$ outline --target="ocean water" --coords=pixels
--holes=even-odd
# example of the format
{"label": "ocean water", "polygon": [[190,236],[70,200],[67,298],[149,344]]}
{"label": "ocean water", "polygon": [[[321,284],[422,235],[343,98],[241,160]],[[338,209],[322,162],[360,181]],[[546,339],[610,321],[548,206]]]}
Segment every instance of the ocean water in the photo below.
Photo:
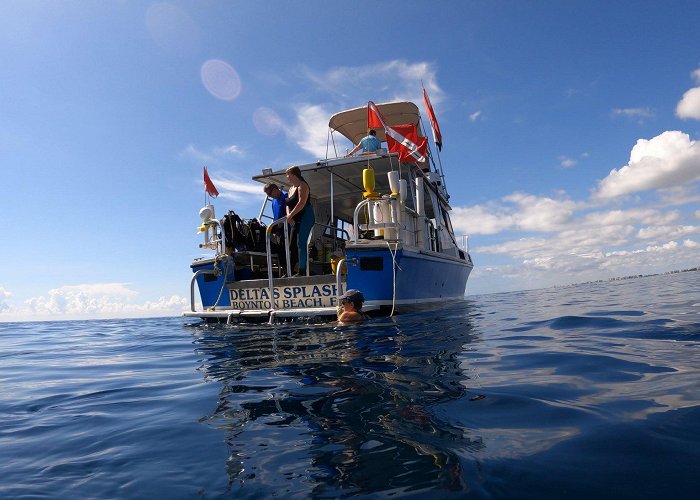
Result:
{"label": "ocean water", "polygon": [[209,326],[180,318],[98,321],[0,324],[0,498],[337,498],[341,497],[530,498],[697,498],[700,485],[700,271],[619,281],[474,297],[435,311],[374,319],[360,325],[292,324],[277,326]]}

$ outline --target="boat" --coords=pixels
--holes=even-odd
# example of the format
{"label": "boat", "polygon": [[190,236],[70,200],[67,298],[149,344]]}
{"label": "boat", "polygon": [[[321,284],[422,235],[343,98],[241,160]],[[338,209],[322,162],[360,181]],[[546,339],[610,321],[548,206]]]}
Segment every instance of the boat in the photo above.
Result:
{"label": "boat", "polygon": [[[339,295],[350,289],[360,290],[366,299],[362,311],[371,315],[392,315],[464,299],[467,281],[474,264],[468,251],[468,237],[456,237],[450,218],[449,196],[439,155],[428,148],[417,105],[407,101],[376,104],[370,101],[367,105],[336,113],[329,120],[327,158],[297,166],[310,187],[315,223],[308,240],[309,255],[306,268],[297,271],[290,266],[289,238],[282,238],[283,252],[275,251],[275,233],[281,229],[288,231],[286,218],[273,220],[270,201],[263,191],[264,184],[273,183],[285,190],[289,187],[284,169],[265,169],[252,180],[261,183],[262,206],[256,218],[246,220],[230,209],[221,219],[216,217],[214,205],[206,203],[200,211],[204,241],[198,246],[214,253],[191,262],[190,309],[183,315],[211,322],[278,322],[298,318],[336,318]],[[348,150],[340,151],[336,140],[342,136],[357,146],[366,133],[374,115],[381,119],[381,126],[376,128],[376,137],[389,147],[355,156],[347,156]],[[205,169],[205,187],[210,182]],[[196,289],[199,293],[200,305],[196,299]]]}

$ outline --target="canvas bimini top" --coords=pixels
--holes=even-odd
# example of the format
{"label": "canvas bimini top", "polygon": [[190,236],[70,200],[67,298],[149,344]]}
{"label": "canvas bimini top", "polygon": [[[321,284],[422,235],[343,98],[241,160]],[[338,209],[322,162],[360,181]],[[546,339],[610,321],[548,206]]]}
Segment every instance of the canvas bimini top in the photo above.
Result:
{"label": "canvas bimini top", "polygon": [[[367,134],[367,106],[363,106],[337,113],[330,118],[329,127],[338,132],[347,138],[354,144],[358,144]],[[384,118],[387,125],[391,126],[403,124],[419,124],[420,115],[418,107],[412,102],[401,101],[388,103],[378,104],[377,106]],[[386,141],[385,131],[380,128],[376,130],[376,138],[383,142]]]}

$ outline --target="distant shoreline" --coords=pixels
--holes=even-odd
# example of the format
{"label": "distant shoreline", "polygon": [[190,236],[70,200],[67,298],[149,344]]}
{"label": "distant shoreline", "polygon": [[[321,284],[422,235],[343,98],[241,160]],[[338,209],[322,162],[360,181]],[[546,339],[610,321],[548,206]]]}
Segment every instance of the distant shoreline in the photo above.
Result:
{"label": "distant shoreline", "polygon": [[579,284],[600,283],[604,282],[617,281],[640,278],[656,276],[675,274],[683,273],[685,272],[700,271],[700,266],[697,267],[670,271],[660,273],[644,274],[624,276],[622,277],[614,277],[606,279],[602,279],[593,281],[578,283]]}

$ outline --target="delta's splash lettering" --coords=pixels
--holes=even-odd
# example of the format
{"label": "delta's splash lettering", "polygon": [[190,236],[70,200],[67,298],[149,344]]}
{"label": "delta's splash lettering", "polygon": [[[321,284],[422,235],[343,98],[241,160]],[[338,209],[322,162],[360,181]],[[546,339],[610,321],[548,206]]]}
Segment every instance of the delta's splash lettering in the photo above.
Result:
{"label": "delta's splash lettering", "polygon": [[[332,307],[336,305],[337,288],[335,284],[295,286],[274,287],[273,292],[274,308],[279,309],[322,307]],[[268,288],[248,288],[244,289],[230,289],[231,306],[235,309],[247,310],[256,309],[273,309],[273,303],[270,299],[270,292]]]}

